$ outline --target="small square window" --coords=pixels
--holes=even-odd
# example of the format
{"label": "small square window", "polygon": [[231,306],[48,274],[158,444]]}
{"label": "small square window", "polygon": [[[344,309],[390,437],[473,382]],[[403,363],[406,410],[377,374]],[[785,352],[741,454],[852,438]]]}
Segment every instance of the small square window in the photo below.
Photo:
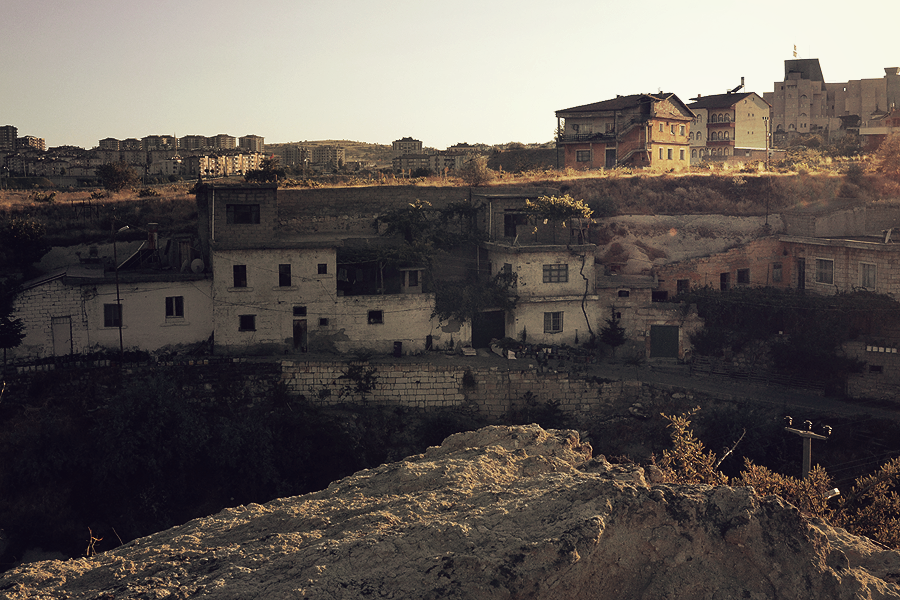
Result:
{"label": "small square window", "polygon": [[744,269],[737,269],[737,284],[742,285],[750,285],[750,271],[749,267]]}
{"label": "small square window", "polygon": [[317,272],[319,275],[323,275],[328,273],[328,267],[327,263],[319,263],[317,267]]}
{"label": "small square window", "polygon": [[544,312],[544,333],[559,333],[563,331],[563,312]]}
{"label": "small square window", "polygon": [[260,206],[257,204],[226,204],[226,224],[260,224]]}
{"label": "small square window", "polygon": [[627,298],[630,297],[630,291],[628,290],[618,290],[617,295],[617,297],[623,298]]}
{"label": "small square window", "polygon": [[307,306],[293,306],[293,316],[298,317],[303,317],[307,316]]}
{"label": "small square window", "polygon": [[372,310],[368,312],[368,324],[383,324],[383,310]]}
{"label": "small square window", "polygon": [[240,288],[247,287],[247,269],[246,265],[233,265],[233,287]]}
{"label": "small square window", "polygon": [[184,318],[184,311],[183,296],[177,296],[175,297],[166,297],[165,301],[166,317],[171,317]]}
{"label": "small square window", "polygon": [[577,150],[576,153],[576,162],[590,162],[591,158],[591,150]]}
{"label": "small square window", "polygon": [[255,320],[256,315],[239,315],[239,331],[256,331]]}
{"label": "small square window", "polygon": [[291,278],[291,264],[279,264],[279,287],[289,287],[292,285]]}
{"label": "small square window", "polygon": [[329,319],[327,318],[319,318],[319,326],[322,327],[327,327],[329,324]]}
{"label": "small square window", "polygon": [[568,264],[545,264],[543,267],[543,283],[561,283],[568,282]]}
{"label": "small square window", "polygon": [[104,327],[122,327],[122,304],[104,304]]}

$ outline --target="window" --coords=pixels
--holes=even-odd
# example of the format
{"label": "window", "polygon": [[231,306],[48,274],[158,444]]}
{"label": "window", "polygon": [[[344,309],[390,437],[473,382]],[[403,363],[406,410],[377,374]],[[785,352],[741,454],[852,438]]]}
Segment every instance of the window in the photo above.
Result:
{"label": "window", "polygon": [[415,270],[411,270],[413,271],[408,271],[408,287],[419,287],[419,271]]}
{"label": "window", "polygon": [[683,136],[684,136],[686,132],[686,128],[685,125],[681,125],[680,128],[680,135]]}
{"label": "window", "polygon": [[834,266],[834,261],[829,259],[816,259],[816,271],[815,282],[825,284],[834,284],[833,270]]}
{"label": "window", "polygon": [[175,297],[166,297],[165,302],[166,317],[171,317],[184,318],[184,307],[183,296],[177,296]]}
{"label": "window", "polygon": [[685,150],[683,149],[682,148],[679,152],[679,157],[681,161],[685,160]]}
{"label": "window", "polygon": [[292,285],[291,278],[291,264],[279,264],[279,287],[289,287]]}
{"label": "window", "polygon": [[672,160],[673,156],[673,151],[670,147],[668,150],[667,148],[667,158],[668,160]]}
{"label": "window", "polygon": [[322,327],[327,327],[329,324],[329,319],[327,318],[319,318],[319,326]]}
{"label": "window", "polygon": [[614,133],[615,131],[615,123],[606,123],[605,125],[605,129],[606,133]]}
{"label": "window", "polygon": [[876,289],[876,265],[868,263],[860,263],[860,268],[859,275],[860,273],[859,283],[860,287],[870,290]]}
{"label": "window", "polygon": [[255,322],[255,315],[239,315],[239,331],[256,331]]}
{"label": "window", "polygon": [[675,282],[677,287],[676,291],[678,295],[684,294],[689,292],[690,288],[690,283],[689,279],[680,279]]}
{"label": "window", "polygon": [[675,127],[676,127],[673,123],[670,127],[670,131],[674,136],[675,132]]}
{"label": "window", "polygon": [[122,327],[122,306],[119,304],[104,304],[104,327]]}
{"label": "window", "polygon": [[702,132],[697,132],[697,139],[698,141],[702,141]]}
{"label": "window", "polygon": [[779,283],[783,281],[783,272],[782,263],[778,262],[773,263],[772,270],[772,279],[773,283]]}
{"label": "window", "polygon": [[293,316],[298,317],[303,317],[307,316],[307,306],[293,306]]}
{"label": "window", "polygon": [[328,267],[327,263],[319,263],[317,267],[317,273],[320,275],[324,275],[328,273],[328,271],[327,267]]}
{"label": "window", "polygon": [[247,287],[247,270],[246,265],[233,265],[233,288],[242,288]]}
{"label": "window", "polygon": [[661,161],[664,157],[664,150],[665,149],[661,148],[659,150],[659,158]]}
{"label": "window", "polygon": [[737,285],[750,285],[750,268],[745,268],[743,269],[737,269]]}
{"label": "window", "polygon": [[618,290],[617,295],[618,297],[622,298],[626,298],[630,297],[630,290]]}
{"label": "window", "polygon": [[543,283],[561,283],[568,282],[568,264],[549,264],[547,265],[543,265]]}
{"label": "window", "polygon": [[544,333],[559,333],[563,331],[563,312],[544,312]]}
{"label": "window", "polygon": [[260,208],[259,204],[226,204],[226,224],[260,224]]}
{"label": "window", "polygon": [[659,132],[663,132],[664,130],[664,125],[663,123],[659,123]]}
{"label": "window", "polygon": [[372,310],[368,312],[368,324],[383,324],[384,320],[383,319],[383,310]]}
{"label": "window", "polygon": [[591,158],[591,150],[577,150],[576,153],[576,158],[577,162],[590,162]]}
{"label": "window", "polygon": [[696,149],[692,149],[691,153],[691,157],[694,158],[698,157],[697,156],[697,152]]}

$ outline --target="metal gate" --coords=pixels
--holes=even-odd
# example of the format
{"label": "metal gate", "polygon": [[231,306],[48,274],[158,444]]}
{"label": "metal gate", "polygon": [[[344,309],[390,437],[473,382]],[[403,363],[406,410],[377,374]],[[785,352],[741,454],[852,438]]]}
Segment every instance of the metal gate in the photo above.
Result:
{"label": "metal gate", "polygon": [[650,331],[651,345],[651,350],[650,354],[651,358],[677,358],[679,346],[679,326],[651,325]]}

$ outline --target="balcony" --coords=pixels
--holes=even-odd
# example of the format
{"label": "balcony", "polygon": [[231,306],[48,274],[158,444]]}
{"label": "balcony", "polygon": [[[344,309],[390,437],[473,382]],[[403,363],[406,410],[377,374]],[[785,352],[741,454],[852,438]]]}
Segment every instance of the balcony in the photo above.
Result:
{"label": "balcony", "polygon": [[616,132],[609,132],[607,133],[590,133],[564,134],[559,137],[559,143],[566,143],[595,141],[616,140]]}
{"label": "balcony", "polygon": [[734,129],[736,124],[735,121],[731,121],[727,122],[707,122],[707,127],[726,128],[730,128]]}

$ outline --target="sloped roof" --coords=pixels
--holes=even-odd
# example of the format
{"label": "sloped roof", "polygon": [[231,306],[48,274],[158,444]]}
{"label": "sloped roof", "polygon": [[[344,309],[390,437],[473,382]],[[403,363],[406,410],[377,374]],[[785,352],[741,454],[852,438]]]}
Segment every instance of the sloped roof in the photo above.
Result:
{"label": "sloped roof", "polygon": [[635,94],[624,96],[618,96],[612,99],[555,111],[558,117],[565,116],[564,113],[577,113],[582,112],[586,113],[602,111],[608,111],[623,110],[637,107],[644,104],[671,100],[685,108],[687,112],[691,112],[689,108],[673,93],[660,93],[656,94]]}
{"label": "sloped roof", "polygon": [[727,108],[749,96],[756,95],[755,92],[745,92],[743,93],[731,93],[712,95],[698,98],[687,106],[692,109]]}

